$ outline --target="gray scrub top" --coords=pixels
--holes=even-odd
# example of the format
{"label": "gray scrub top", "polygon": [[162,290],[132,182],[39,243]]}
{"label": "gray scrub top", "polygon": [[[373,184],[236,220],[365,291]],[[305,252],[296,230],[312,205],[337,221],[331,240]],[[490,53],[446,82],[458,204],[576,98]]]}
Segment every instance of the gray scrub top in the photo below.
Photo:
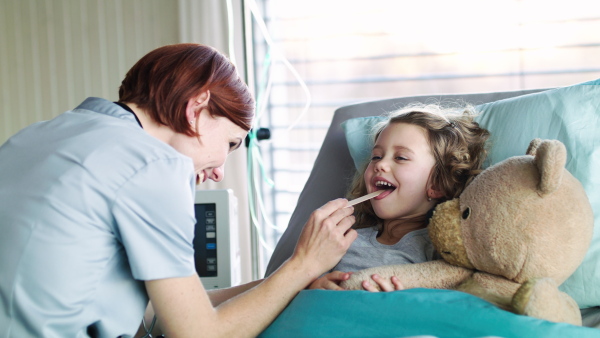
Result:
{"label": "gray scrub top", "polygon": [[72,337],[133,335],[139,326],[148,300],[143,281],[157,279],[195,275],[193,241],[195,221],[193,207],[195,180],[192,160],[148,134],[138,125],[133,114],[105,99],[89,98],[74,110],[66,112],[51,120],[33,124],[10,138],[0,149],[0,337]]}

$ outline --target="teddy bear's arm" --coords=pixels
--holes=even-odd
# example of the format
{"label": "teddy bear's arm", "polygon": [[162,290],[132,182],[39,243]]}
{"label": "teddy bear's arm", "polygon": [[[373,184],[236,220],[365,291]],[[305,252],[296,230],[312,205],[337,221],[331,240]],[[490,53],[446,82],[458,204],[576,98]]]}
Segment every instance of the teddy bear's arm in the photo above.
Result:
{"label": "teddy bear's arm", "polygon": [[[351,275],[350,279],[341,283],[342,287],[349,290],[362,290],[362,281],[370,280],[373,274],[377,274],[384,278],[388,279],[395,275],[400,280],[404,288],[427,288],[448,289],[453,288],[473,274],[473,270],[451,265],[442,260],[437,260],[428,262],[414,264],[392,265],[375,267],[355,272]],[[378,284],[372,281],[372,284],[376,285]]]}

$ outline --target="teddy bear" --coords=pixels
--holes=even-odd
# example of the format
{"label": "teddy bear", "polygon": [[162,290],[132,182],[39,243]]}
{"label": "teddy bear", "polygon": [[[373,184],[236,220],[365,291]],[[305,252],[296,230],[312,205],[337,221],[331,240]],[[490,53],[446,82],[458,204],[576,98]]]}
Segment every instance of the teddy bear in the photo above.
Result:
{"label": "teddy bear", "polygon": [[361,282],[376,274],[386,278],[397,276],[405,288],[433,288],[458,290],[478,296],[508,311],[551,321],[582,325],[581,314],[576,302],[558,288],[581,264],[590,245],[593,233],[593,212],[587,196],[580,182],[565,169],[567,157],[566,148],[560,141],[534,139],[530,144],[525,155],[511,157],[484,170],[466,187],[459,197],[436,205],[428,227],[428,231],[433,244],[443,259],[416,264],[381,266],[354,272],[350,279],[340,284],[345,290],[362,289]]}

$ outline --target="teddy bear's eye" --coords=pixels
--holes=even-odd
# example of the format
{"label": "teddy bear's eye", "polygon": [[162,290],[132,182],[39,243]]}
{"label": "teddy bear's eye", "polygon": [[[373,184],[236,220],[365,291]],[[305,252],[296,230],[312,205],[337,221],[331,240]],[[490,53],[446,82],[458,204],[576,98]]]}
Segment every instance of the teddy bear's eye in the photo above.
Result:
{"label": "teddy bear's eye", "polygon": [[465,221],[470,215],[470,209],[468,206],[463,212],[462,215],[462,217]]}

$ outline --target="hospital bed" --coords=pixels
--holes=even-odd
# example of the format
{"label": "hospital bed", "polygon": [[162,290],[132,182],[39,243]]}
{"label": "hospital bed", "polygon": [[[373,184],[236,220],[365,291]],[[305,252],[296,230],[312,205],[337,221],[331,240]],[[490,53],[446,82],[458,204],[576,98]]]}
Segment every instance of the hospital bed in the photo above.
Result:
{"label": "hospital bed", "polygon": [[564,143],[568,152],[567,169],[582,182],[594,210],[594,237],[586,258],[578,270],[560,287],[577,301],[582,311],[584,327],[552,322],[514,314],[500,309],[474,296],[451,290],[416,289],[384,293],[371,293],[364,291],[303,290],[275,321],[263,332],[262,337],[408,337],[412,336],[445,337],[481,337],[486,336],[509,337],[600,337],[600,229],[600,181],[595,173],[600,167],[600,79],[560,88],[460,95],[440,95],[405,97],[355,104],[337,109],[307,182],[303,189],[287,229],[276,246],[267,268],[267,276],[276,270],[292,253],[300,232],[310,213],[330,200],[343,197],[356,170],[357,148],[361,148],[363,130],[356,130],[371,117],[377,116],[415,102],[469,102],[481,112],[478,121],[492,132],[489,165],[511,156],[523,155],[532,138],[557,139]]}

